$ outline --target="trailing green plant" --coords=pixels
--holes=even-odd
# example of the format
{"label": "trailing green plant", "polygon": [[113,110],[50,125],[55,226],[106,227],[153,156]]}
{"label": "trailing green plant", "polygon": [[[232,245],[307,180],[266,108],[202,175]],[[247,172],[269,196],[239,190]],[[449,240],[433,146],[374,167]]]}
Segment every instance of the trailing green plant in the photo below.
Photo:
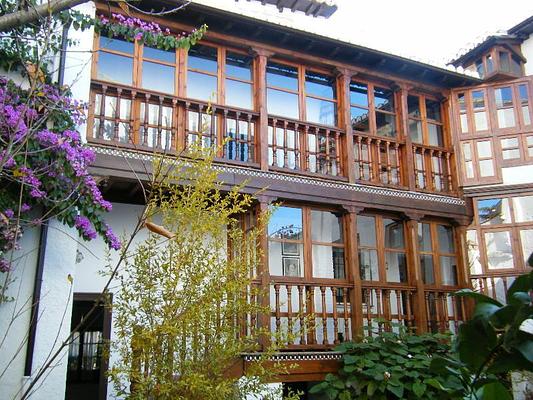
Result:
{"label": "trailing green plant", "polygon": [[[342,354],[341,365],[337,375],[328,374],[323,382],[316,385],[311,389],[311,393],[323,393],[329,400],[337,399],[341,400],[356,399],[447,399],[462,398],[462,385],[457,377],[433,372],[429,368],[433,358],[438,355],[447,356],[450,352],[450,336],[443,334],[425,334],[417,335],[406,332],[404,328],[399,326],[399,332],[381,332],[374,336],[365,338],[358,342],[349,342],[339,345],[334,349]],[[443,390],[443,386],[454,390]]]}
{"label": "trailing green plant", "polygon": [[467,399],[492,400],[501,400],[512,399],[509,377],[510,373],[516,371],[533,371],[533,272],[517,278],[506,292],[506,305],[481,293],[466,289],[460,290],[454,295],[474,299],[476,303],[473,318],[461,325],[453,346],[457,352],[457,358],[444,357],[440,356],[433,359],[431,367],[434,372],[459,379],[464,387]]}

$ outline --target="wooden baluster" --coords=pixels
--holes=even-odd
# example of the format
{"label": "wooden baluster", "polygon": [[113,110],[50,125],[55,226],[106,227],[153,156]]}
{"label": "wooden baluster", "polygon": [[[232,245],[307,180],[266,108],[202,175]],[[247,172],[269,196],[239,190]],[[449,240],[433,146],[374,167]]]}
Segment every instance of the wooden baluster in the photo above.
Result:
{"label": "wooden baluster", "polygon": [[293,344],[292,333],[293,335],[293,331],[292,310],[292,285],[288,284],[286,287],[287,293],[287,307],[288,329],[288,344],[291,345]]}
{"label": "wooden baluster", "polygon": [[299,305],[298,311],[300,316],[300,344],[302,345],[306,344],[306,339],[305,330],[304,328],[305,324],[304,309],[306,309],[304,301],[304,294],[305,288],[303,285],[299,285],[298,287]]}
{"label": "wooden baluster", "polygon": [[326,174],[331,174],[332,168],[330,153],[330,130],[326,128],[325,133],[325,143],[326,141],[325,158]]}
{"label": "wooden baluster", "polygon": [[460,303],[461,309],[461,315],[462,321],[464,321],[466,316],[465,302],[463,298],[458,298],[458,302]]}
{"label": "wooden baluster", "polygon": [[392,165],[390,159],[391,158],[390,151],[390,142],[388,141],[385,142],[385,147],[387,164],[386,169],[387,167],[387,184],[391,184],[392,182]]}
{"label": "wooden baluster", "polygon": [[[432,185],[431,189],[438,192],[439,188],[437,186],[437,176],[439,175],[440,169],[440,156],[441,152],[440,151],[430,150],[430,164],[432,181]],[[436,168],[433,161],[434,159],[436,153],[437,163],[437,165],[439,169],[439,171],[434,170],[436,169]]]}
{"label": "wooden baluster", "polygon": [[150,94],[146,93],[145,96],[144,109],[145,113],[144,111],[143,132],[143,136],[142,145],[148,146],[148,134],[149,126],[148,128],[149,120],[149,100],[151,96]]}
{"label": "wooden baluster", "polygon": [[247,126],[247,152],[246,159],[241,161],[255,162],[255,147],[254,143],[255,137],[254,127],[252,121],[252,116],[249,112],[246,116]]}
{"label": "wooden baluster", "polygon": [[235,155],[229,154],[229,149],[231,149],[233,144],[233,138],[230,137],[228,130],[228,110],[223,108],[222,115],[222,129],[221,136],[223,141],[225,142],[222,147],[222,158],[231,159],[235,159]]}
{"label": "wooden baluster", "polygon": [[[306,125],[304,125],[304,146],[305,151],[304,153],[305,167],[305,171],[308,172],[310,171],[310,158],[309,137],[309,127],[306,123]],[[316,148],[316,144],[315,142],[315,146]]]}
{"label": "wooden baluster", "polygon": [[322,321],[323,339],[322,344],[326,345],[327,343],[328,345],[327,328],[327,319],[326,306],[326,302],[325,293],[326,289],[324,286],[320,286],[321,295],[322,317]]}
{"label": "wooden baluster", "polygon": [[162,139],[162,128],[163,98],[160,96],[158,97],[159,101],[158,115],[157,132],[157,136],[156,145],[155,147],[161,148],[163,147],[161,137]]}
{"label": "wooden baluster", "polygon": [[307,344],[314,344],[317,342],[316,337],[316,314],[314,309],[315,293],[315,286],[309,286],[309,293],[307,311],[307,315],[310,315],[310,319],[309,326],[311,327],[308,331]]}
{"label": "wooden baluster", "polygon": [[497,294],[495,281],[493,276],[490,277],[491,285],[492,297],[493,299],[497,299]]}
{"label": "wooden baluster", "polygon": [[402,169],[400,163],[400,145],[399,143],[395,143],[395,149],[396,165],[395,170],[396,168],[396,173],[395,173],[397,181],[396,184],[398,185],[402,185]]}
{"label": "wooden baluster", "polygon": [[338,344],[339,343],[338,334],[338,326],[337,305],[336,297],[337,293],[337,289],[336,287],[332,287],[330,288],[332,295],[333,315],[334,335],[334,344]]}
{"label": "wooden baluster", "polygon": [[[250,318],[250,335],[254,335],[256,328],[257,321],[257,317],[256,312],[252,312]],[[254,307],[257,305],[257,297],[252,287],[252,291],[250,299],[251,303]]]}
{"label": "wooden baluster", "polygon": [[441,298],[443,310],[443,330],[445,331],[449,330],[449,318],[448,307],[448,303],[447,299],[448,297],[446,292],[443,292]]}
{"label": "wooden baluster", "polygon": [[452,178],[451,169],[451,162],[450,160],[451,154],[448,152],[445,153],[446,161],[446,168],[447,166],[446,176],[448,184],[448,191],[450,192],[454,191]]}
{"label": "wooden baluster", "polygon": [[509,277],[501,277],[503,285],[504,293],[507,293],[508,289],[507,278]]}
{"label": "wooden baluster", "polygon": [[487,279],[486,277],[482,277],[482,290],[483,294],[487,295],[488,297],[488,290]]}
{"label": "wooden baluster", "polygon": [[190,129],[189,124],[189,116],[190,104],[189,102],[185,102],[185,148],[187,148],[190,143],[189,142]]}
{"label": "wooden baluster", "polygon": [[283,122],[283,167],[286,168],[288,167],[288,146],[287,127],[288,123],[285,119]]}
{"label": "wooden baluster", "polygon": [[426,313],[427,321],[427,325],[428,332],[431,332],[432,331],[431,326],[431,321],[430,302],[430,296],[429,292],[425,292]]}
{"label": "wooden baluster", "polygon": [[440,310],[440,307],[438,303],[439,297],[442,294],[438,292],[437,291],[434,295],[435,309],[436,314],[437,328],[439,332],[442,332],[442,322]]}
{"label": "wooden baluster", "polygon": [[459,310],[458,310],[456,298],[455,296],[451,296],[452,305],[453,315],[455,335],[458,331],[458,314]]}
{"label": "wooden baluster", "polygon": [[98,138],[102,139],[104,135],[105,119],[105,110],[106,98],[107,86],[103,84],[102,89],[101,99],[100,106],[100,119],[99,117],[100,122],[99,127]]}
{"label": "wooden baluster", "polygon": [[351,340],[351,336],[349,326],[348,303],[347,305],[348,294],[348,290],[347,288],[343,288],[343,304],[344,328],[345,334],[344,341],[348,341]]}
{"label": "wooden baluster", "polygon": [[[223,144],[221,143],[220,143],[217,137],[217,135],[216,114],[218,110],[213,106],[211,106],[210,125],[210,146],[217,146]],[[206,109],[206,113],[208,109],[208,107],[207,106]],[[222,132],[222,135],[224,135],[224,132]]]}
{"label": "wooden baluster", "polygon": [[177,103],[177,99],[173,98],[172,101],[172,111],[171,118],[172,118],[170,122],[171,126],[170,148],[175,151],[179,150],[178,149],[177,138],[177,118],[176,118],[178,111]]}
{"label": "wooden baluster", "polygon": [[366,290],[365,295],[365,299],[367,310],[366,316],[368,332],[369,336],[372,336],[372,318],[371,311],[372,291],[375,290],[370,288],[368,289],[364,289]]}
{"label": "wooden baluster", "polygon": [[379,289],[375,289],[376,293],[376,308],[377,314],[378,332],[381,333],[382,331],[382,322],[379,320],[383,318],[382,317],[383,313],[382,314],[381,293],[381,289],[377,288]]}
{"label": "wooden baluster", "polygon": [[372,152],[373,148],[372,143],[372,139],[370,138],[366,138],[367,148],[368,161],[369,175],[369,180],[372,181],[374,180],[374,169],[372,163],[373,165],[373,157]]}
{"label": "wooden baluster", "polygon": [[114,119],[113,136],[113,140],[118,142],[119,140],[119,130],[120,120],[121,100],[122,90],[121,88],[117,88],[117,95],[116,106],[114,112]]}
{"label": "wooden baluster", "polygon": [[236,123],[235,144],[235,152],[234,159],[242,161],[241,153],[243,148],[240,130],[240,114],[238,111],[236,114]]}
{"label": "wooden baluster", "polygon": [[411,304],[412,291],[408,291],[406,292],[407,296],[406,300],[407,310],[407,324],[409,329],[412,329],[413,325],[413,318]]}
{"label": "wooden baluster", "polygon": [[344,172],[345,170],[341,156],[341,133],[338,131],[336,131],[335,142],[335,153],[336,157],[337,175],[344,176]]}
{"label": "wooden baluster", "polygon": [[[418,159],[417,154],[418,156],[418,150],[417,146],[413,146],[414,161],[413,165],[414,169],[415,181],[415,185],[416,189],[417,189],[421,188],[420,181],[418,177],[419,175]],[[421,155],[421,159],[423,160],[423,155]],[[422,150],[420,150],[420,154],[422,154]]]}
{"label": "wooden baluster", "polygon": [[362,139],[360,135],[356,136],[358,153],[358,158],[357,160],[359,168],[359,176],[357,179],[363,180],[364,174],[363,158],[362,153]]}
{"label": "wooden baluster", "polygon": [[406,310],[402,310],[401,294],[402,294],[400,290],[398,289],[396,289],[394,290],[396,298],[397,313],[398,323],[401,324],[403,323],[404,317],[404,311]]}
{"label": "wooden baluster", "polygon": [[280,287],[279,283],[274,285],[275,293],[275,317],[276,333],[279,334],[281,329],[280,308]]}
{"label": "wooden baluster", "polygon": [[302,144],[300,128],[299,124],[295,123],[294,130],[294,143],[295,165],[295,169],[300,170],[304,167],[302,165],[301,148]]}
{"label": "wooden baluster", "polygon": [[376,176],[378,182],[382,182],[382,166],[381,147],[381,139],[377,139],[376,141],[377,159],[377,165],[378,167],[377,172],[378,170],[377,178]]}
{"label": "wooden baluster", "polygon": [[132,90],[129,98],[130,102],[128,115],[129,114],[127,134],[127,142],[131,144],[134,143],[139,143],[139,140],[137,139],[138,131],[136,131],[137,127],[135,123],[135,112],[134,114],[135,106],[135,99],[137,95],[137,92]]}
{"label": "wooden baluster", "polygon": [[272,141],[273,164],[272,165],[277,167],[277,119],[273,119],[272,132],[273,132]]}

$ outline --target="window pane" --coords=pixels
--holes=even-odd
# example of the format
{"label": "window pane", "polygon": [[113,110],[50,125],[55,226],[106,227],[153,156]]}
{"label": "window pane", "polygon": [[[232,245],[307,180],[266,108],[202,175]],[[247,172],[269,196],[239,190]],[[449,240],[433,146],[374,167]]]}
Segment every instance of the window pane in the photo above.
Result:
{"label": "window pane", "polygon": [[512,91],[511,87],[505,87],[501,88],[498,88],[494,90],[495,101],[496,105],[498,108],[503,107],[511,107],[513,106],[513,102]]}
{"label": "window pane", "polygon": [[501,128],[505,128],[514,127],[515,125],[514,108],[508,108],[504,109],[497,109],[498,126]]}
{"label": "window pane", "polygon": [[414,117],[419,118],[421,117],[420,111],[419,98],[420,97],[416,96],[409,95],[408,98],[408,113],[410,117]]}
{"label": "window pane", "polygon": [[493,160],[480,160],[479,163],[480,176],[483,177],[487,177],[494,176],[494,169]]}
{"label": "window pane", "polygon": [[522,62],[517,56],[513,55],[511,57],[511,72],[512,72],[517,75],[521,75],[522,74],[522,70],[521,65]]}
{"label": "window pane", "polygon": [[165,93],[174,93],[175,72],[175,68],[165,65],[144,61],[142,65],[142,87],[148,89]]}
{"label": "window pane", "polygon": [[374,87],[374,103],[376,110],[380,110],[385,111],[394,112],[394,92],[389,89]]}
{"label": "window pane", "polygon": [[437,121],[441,121],[441,107],[440,102],[432,100],[426,99],[426,114],[428,119],[436,120]]}
{"label": "window pane", "polygon": [[481,78],[483,78],[485,74],[484,71],[483,63],[481,59],[477,59],[479,60],[476,60],[475,65],[476,70]]}
{"label": "window pane", "polygon": [[360,276],[362,280],[372,281],[379,280],[378,259],[376,250],[360,249],[358,253],[359,259]]}
{"label": "window pane", "polygon": [[217,48],[201,45],[197,45],[190,48],[188,54],[188,68],[196,69],[213,73],[217,73],[218,65]]}
{"label": "window pane", "polygon": [[521,230],[520,233],[521,244],[523,257],[524,257],[524,265],[528,265],[527,263],[528,259],[533,252],[533,230],[529,229],[525,230]]}
{"label": "window pane", "polygon": [[461,132],[464,133],[468,133],[468,118],[467,114],[461,114],[460,116]]}
{"label": "window pane", "polygon": [[442,130],[442,126],[434,124],[428,123],[429,144],[433,146],[440,146],[440,147],[444,146],[443,134]]}
{"label": "window pane", "polygon": [[494,70],[494,66],[492,57],[490,54],[486,56],[487,74],[489,74],[493,72]]}
{"label": "window pane", "polygon": [[395,252],[386,252],[385,257],[387,281],[390,282],[396,282],[400,283],[407,282],[408,279],[407,274],[407,266],[406,257],[405,253]]}
{"label": "window pane", "polygon": [[481,91],[473,91],[472,94],[472,98],[473,106],[474,110],[484,109],[485,108],[484,91],[480,90]]}
{"label": "window pane", "polygon": [[386,218],[383,219],[385,242],[385,248],[393,248],[402,249],[405,247],[404,240],[404,235],[403,222],[399,220],[394,220]]}
{"label": "window pane", "polygon": [[152,59],[166,62],[174,64],[176,61],[176,55],[175,50],[169,51],[162,50],[150,47],[144,45],[143,50],[143,58],[148,58]]}
{"label": "window pane", "polygon": [[247,83],[226,79],[226,94],[225,104],[228,105],[248,109],[252,109],[252,85]]}
{"label": "window pane", "polygon": [[335,82],[335,78],[317,73],[308,71],[306,71],[305,78],[305,87],[306,95],[312,95],[332,99],[336,99]]}
{"label": "window pane", "polygon": [[488,128],[487,118],[485,110],[480,112],[474,112],[474,121],[475,129],[476,131],[480,131],[487,130]]}
{"label": "window pane", "polygon": [[364,132],[370,132],[369,121],[369,110],[355,107],[351,107],[351,116],[352,126],[354,130]]}
{"label": "window pane", "polygon": [[505,52],[499,52],[500,62],[500,67],[502,71],[506,72],[510,72],[510,64],[509,53]]}
{"label": "window pane", "polygon": [[510,232],[505,231],[503,232],[487,232],[484,237],[487,251],[488,268],[490,269],[513,268],[513,259],[511,239]]}
{"label": "window pane", "polygon": [[311,231],[312,241],[327,243],[343,243],[343,237],[342,218],[339,213],[325,211],[311,210]]}
{"label": "window pane", "polygon": [[132,85],[133,60],[132,58],[103,52],[99,52],[97,77],[102,80],[122,83],[128,85]]}
{"label": "window pane", "polygon": [[514,149],[510,150],[503,150],[502,153],[502,157],[504,160],[511,159],[515,159],[520,158],[520,153],[519,149]]}
{"label": "window pane", "polygon": [[518,138],[514,137],[512,138],[501,139],[501,145],[503,149],[513,148],[518,147],[519,143],[518,142]]}
{"label": "window pane", "polygon": [[508,199],[486,199],[482,200],[478,200],[477,204],[479,219],[479,223],[482,225],[495,225],[500,224],[511,223],[510,208],[509,209]]}
{"label": "window pane", "polygon": [[419,250],[422,251],[432,251],[431,235],[430,226],[429,224],[425,223],[419,223],[418,226],[418,230]]}
{"label": "window pane", "polygon": [[271,275],[280,276],[285,276],[302,277],[304,274],[304,258],[303,243],[301,243],[269,241],[269,270]]}
{"label": "window pane", "polygon": [[480,252],[477,234],[476,230],[468,230],[466,233],[468,258],[468,262],[470,266],[470,274],[482,274],[482,269],[480,259]]}
{"label": "window pane", "polygon": [[461,111],[466,111],[466,102],[465,95],[464,93],[460,93],[457,95],[459,107]]}
{"label": "window pane", "polygon": [[470,143],[467,142],[462,144],[463,150],[463,155],[466,161],[467,160],[472,160],[471,146]]}
{"label": "window pane", "polygon": [[526,222],[533,221],[533,196],[525,196],[521,197],[513,197],[513,205],[515,217],[515,222]]}
{"label": "window pane", "polygon": [[435,283],[433,267],[433,256],[431,255],[420,255],[420,259],[421,273],[424,284],[433,284]]}
{"label": "window pane", "polygon": [[303,228],[302,209],[290,207],[277,207],[272,215],[268,225],[268,233],[269,237],[280,239],[299,240],[303,240],[302,226]]}
{"label": "window pane", "polygon": [[471,161],[466,161],[465,164],[465,169],[466,177],[469,178],[473,178],[474,176],[474,169],[473,162]]}
{"label": "window pane", "polygon": [[456,259],[455,257],[441,256],[440,258],[441,280],[443,285],[453,285],[453,286],[457,285],[457,270]]}
{"label": "window pane", "polygon": [[351,104],[360,105],[368,107],[369,103],[368,98],[368,86],[363,83],[352,82],[350,85],[350,100]]}
{"label": "window pane", "polygon": [[492,156],[491,142],[489,141],[478,141],[477,144],[478,157],[481,158],[491,158]]}
{"label": "window pane", "polygon": [[420,121],[416,120],[409,120],[409,131],[412,141],[418,143],[423,143],[422,124]]}
{"label": "window pane", "polygon": [[357,218],[357,240],[359,246],[365,246],[376,247],[376,232],[375,219],[374,217],[359,215]]}
{"label": "window pane", "polygon": [[298,90],[298,73],[297,68],[269,62],[267,65],[266,73],[267,83],[268,86],[274,86],[287,89],[294,90]]}
{"label": "window pane", "polygon": [[307,121],[321,124],[334,126],[336,123],[335,118],[336,112],[336,104],[332,102],[308,97],[306,99],[306,119]]}
{"label": "window pane", "polygon": [[230,52],[226,52],[226,75],[229,76],[245,80],[252,80],[252,62],[253,58],[250,56],[243,55]]}
{"label": "window pane", "polygon": [[442,253],[455,253],[455,246],[453,238],[453,228],[449,226],[443,225],[437,225],[437,230],[439,245],[439,251]]}
{"label": "window pane", "polygon": [[217,98],[217,79],[216,77],[196,72],[188,71],[187,76],[187,97],[194,99],[198,99],[208,101],[212,101],[216,102]]}
{"label": "window pane", "polygon": [[396,137],[396,132],[395,115],[388,114],[376,111],[376,120],[377,134],[381,136],[390,137]]}
{"label": "window pane", "polygon": [[319,245],[313,245],[312,249],[313,277],[337,279],[345,279],[344,254],[344,249],[342,248]]}
{"label": "window pane", "polygon": [[121,52],[131,54],[133,55],[134,49],[134,43],[114,38],[110,38],[102,36],[100,36],[99,45],[100,49],[107,49]]}
{"label": "window pane", "polygon": [[298,99],[298,95],[290,93],[280,91],[273,89],[267,89],[267,103],[268,113],[276,115],[295,119],[299,119]]}

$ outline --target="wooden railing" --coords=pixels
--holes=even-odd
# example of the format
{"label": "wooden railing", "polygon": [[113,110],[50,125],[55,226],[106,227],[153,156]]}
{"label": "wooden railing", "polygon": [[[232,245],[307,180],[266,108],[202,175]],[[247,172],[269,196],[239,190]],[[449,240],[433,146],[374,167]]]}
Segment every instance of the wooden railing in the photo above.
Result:
{"label": "wooden railing", "polygon": [[276,168],[333,176],[343,176],[343,168],[340,150],[343,132],[336,128],[319,126],[304,122],[295,121],[273,117],[269,117],[268,140],[269,166]]}
{"label": "wooden railing", "polygon": [[93,82],[93,117],[89,135],[94,142],[130,145],[143,149],[173,152],[181,151],[193,142],[199,141],[203,146],[222,145],[219,157],[229,161],[252,163],[256,161],[256,127],[258,113],[186,99],[134,89],[103,84]]}
{"label": "wooden railing", "polygon": [[413,165],[414,169],[415,183],[416,189],[421,189],[439,192],[454,192],[455,189],[453,185],[452,172],[451,152],[438,148],[416,144],[413,144],[412,148],[414,160]]}
{"label": "wooden railing", "polygon": [[487,274],[471,275],[471,281],[473,289],[503,303],[506,303],[506,292],[513,282],[520,274],[515,271],[510,272],[502,272]]}
{"label": "wooden railing", "polygon": [[[346,168],[345,157],[346,136],[345,132],[338,128],[270,116],[264,129],[268,129],[262,141],[259,136],[261,125],[258,112],[211,104],[204,102],[97,81],[92,81],[90,117],[88,127],[88,140],[95,143],[135,148],[142,150],[178,153],[195,141],[205,146],[220,145],[219,162],[239,163],[258,168],[260,164],[269,170],[290,172],[394,187],[454,194],[456,190],[452,176],[452,153],[443,148],[414,144],[407,149],[404,139],[371,136],[358,133],[353,133],[353,167]],[[269,160],[260,160],[260,153]],[[266,147],[261,152],[260,145]],[[347,176],[349,170],[353,176]]]}
{"label": "wooden railing", "polygon": [[428,289],[424,291],[425,303],[425,307],[427,323],[427,330],[430,332],[448,332],[457,333],[459,325],[466,319],[466,306],[464,298],[451,295],[457,290],[455,289],[444,290],[442,289]]}
{"label": "wooden railing", "polygon": [[388,138],[382,138],[362,135],[358,133],[354,133],[354,151],[355,173],[355,179],[359,181],[364,181],[393,186],[403,186],[403,178],[401,170],[404,144],[399,141]]}

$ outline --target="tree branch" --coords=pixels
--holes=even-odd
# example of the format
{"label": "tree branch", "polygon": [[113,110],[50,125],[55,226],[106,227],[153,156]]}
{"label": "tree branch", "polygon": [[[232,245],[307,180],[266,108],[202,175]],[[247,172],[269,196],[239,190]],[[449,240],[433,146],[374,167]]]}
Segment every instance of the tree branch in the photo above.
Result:
{"label": "tree branch", "polygon": [[41,18],[46,17],[87,2],[89,0],[52,0],[52,1],[24,10],[10,13],[0,16],[0,32],[6,32],[23,25],[36,22]]}

